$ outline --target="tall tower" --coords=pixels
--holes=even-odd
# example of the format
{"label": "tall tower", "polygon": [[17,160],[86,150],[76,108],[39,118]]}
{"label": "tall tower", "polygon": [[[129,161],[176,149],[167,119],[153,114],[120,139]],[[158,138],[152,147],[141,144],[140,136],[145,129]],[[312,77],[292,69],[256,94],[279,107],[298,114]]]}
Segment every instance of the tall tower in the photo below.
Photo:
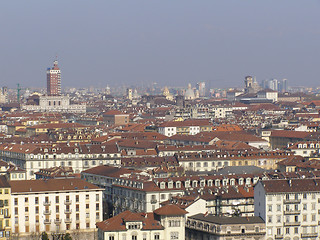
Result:
{"label": "tall tower", "polygon": [[58,62],[56,59],[54,62],[54,66],[50,69],[49,67],[47,70],[47,94],[53,96],[57,96],[61,95],[61,72],[58,66]]}

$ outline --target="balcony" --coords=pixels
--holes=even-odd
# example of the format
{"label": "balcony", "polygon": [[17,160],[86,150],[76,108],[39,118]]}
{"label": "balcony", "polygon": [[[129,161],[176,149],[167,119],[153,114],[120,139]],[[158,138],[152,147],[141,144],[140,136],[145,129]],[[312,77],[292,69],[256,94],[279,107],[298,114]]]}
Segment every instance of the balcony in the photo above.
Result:
{"label": "balcony", "polygon": [[299,226],[302,224],[299,222],[286,222],[285,221],[284,226]]}
{"label": "balcony", "polygon": [[51,214],[51,210],[44,210],[43,214],[46,215],[50,215]]}
{"label": "balcony", "polygon": [[56,225],[61,223],[61,219],[55,219],[54,222]]}
{"label": "balcony", "polygon": [[65,218],[65,223],[71,223],[72,221],[72,219],[71,218],[67,218],[66,220]]}
{"label": "balcony", "polygon": [[302,233],[301,236],[301,238],[314,238],[318,237],[318,233]]}
{"label": "balcony", "polygon": [[156,204],[157,202],[156,198],[155,200],[154,198],[152,201],[151,199],[151,204]]}
{"label": "balcony", "polygon": [[275,235],[275,239],[283,239],[283,235],[281,234],[277,235]]}
{"label": "balcony", "polygon": [[283,202],[285,204],[298,204],[302,201],[299,199],[284,199]]}
{"label": "balcony", "polygon": [[302,212],[299,210],[290,210],[288,211],[284,211],[284,214],[287,215],[298,215]]}
{"label": "balcony", "polygon": [[71,209],[67,209],[63,212],[65,212],[65,214],[71,214],[72,210],[71,212]]}
{"label": "balcony", "polygon": [[72,201],[70,200],[65,200],[64,203],[66,205],[71,205],[72,203]]}
{"label": "balcony", "polygon": [[51,205],[51,201],[44,201],[43,205],[46,206],[47,206]]}
{"label": "balcony", "polygon": [[51,224],[51,219],[45,219],[44,222],[44,224]]}

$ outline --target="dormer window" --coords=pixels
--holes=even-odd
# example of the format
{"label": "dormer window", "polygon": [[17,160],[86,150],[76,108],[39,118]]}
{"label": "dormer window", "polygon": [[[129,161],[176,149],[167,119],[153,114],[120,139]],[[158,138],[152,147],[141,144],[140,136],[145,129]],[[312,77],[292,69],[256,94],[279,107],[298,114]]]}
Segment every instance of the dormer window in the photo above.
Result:
{"label": "dormer window", "polygon": [[220,186],[220,180],[218,179],[216,180],[215,181],[215,186]]}
{"label": "dormer window", "polygon": [[160,185],[160,189],[165,189],[165,182],[161,182]]}

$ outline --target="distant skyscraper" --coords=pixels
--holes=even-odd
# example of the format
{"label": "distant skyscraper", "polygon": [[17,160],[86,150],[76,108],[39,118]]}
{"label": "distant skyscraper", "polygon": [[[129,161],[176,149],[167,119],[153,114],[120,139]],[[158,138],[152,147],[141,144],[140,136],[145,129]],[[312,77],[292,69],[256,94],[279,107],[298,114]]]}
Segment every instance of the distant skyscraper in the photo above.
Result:
{"label": "distant skyscraper", "polygon": [[288,80],[286,79],[281,79],[283,80],[279,81],[279,89],[278,87],[279,92],[288,92]]}
{"label": "distant skyscraper", "polygon": [[199,91],[199,95],[200,97],[204,97],[206,95],[206,91],[205,82],[201,82],[197,83],[197,90]]}
{"label": "distant skyscraper", "polygon": [[61,72],[58,66],[58,61],[56,60],[54,61],[54,65],[51,70],[49,67],[47,70],[47,94],[53,96],[60,96],[61,94]]}

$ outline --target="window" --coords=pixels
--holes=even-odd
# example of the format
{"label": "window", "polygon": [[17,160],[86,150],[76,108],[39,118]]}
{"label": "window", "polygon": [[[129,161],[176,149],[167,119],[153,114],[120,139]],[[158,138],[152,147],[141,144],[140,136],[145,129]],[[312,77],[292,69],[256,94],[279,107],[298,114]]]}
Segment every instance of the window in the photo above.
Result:
{"label": "window", "polygon": [[303,221],[307,221],[307,215],[305,213],[303,216],[302,214]]}
{"label": "window", "polygon": [[14,201],[14,205],[18,205],[18,198],[15,198]]}
{"label": "window", "polygon": [[294,229],[294,233],[297,234],[299,233],[298,228],[299,227],[295,227]]}
{"label": "window", "polygon": [[281,205],[279,204],[277,204],[277,211],[281,211]]}
{"label": "window", "polygon": [[86,194],[86,200],[89,200],[89,196],[90,195]]}
{"label": "window", "polygon": [[136,235],[132,235],[132,239],[131,237],[132,240],[137,240],[137,236]]}
{"label": "window", "polygon": [[99,203],[96,203],[96,211],[99,211]]}
{"label": "window", "polygon": [[173,240],[179,239],[179,233],[177,232],[171,232],[170,235],[170,239]]}
{"label": "window", "polygon": [[26,197],[25,199],[25,203],[28,203],[28,198]]}
{"label": "window", "polygon": [[272,205],[268,205],[268,211],[271,212],[272,212]]}
{"label": "window", "polygon": [[58,202],[59,204],[59,196],[56,196],[55,200],[57,204]]}
{"label": "window", "polygon": [[96,194],[96,201],[99,201],[99,194]]}
{"label": "window", "polygon": [[39,198],[37,197],[35,197],[35,204],[39,204]]}
{"label": "window", "polygon": [[160,238],[160,234],[159,233],[155,233],[154,238],[154,240],[159,240]]}
{"label": "window", "polygon": [[303,204],[303,210],[307,210],[307,204]]}
{"label": "window", "polygon": [[76,195],[76,202],[79,202],[79,195]]}
{"label": "window", "polygon": [[290,228],[286,228],[286,234],[290,234]]}
{"label": "window", "polygon": [[114,240],[115,239],[114,236],[109,236],[109,240]]}

